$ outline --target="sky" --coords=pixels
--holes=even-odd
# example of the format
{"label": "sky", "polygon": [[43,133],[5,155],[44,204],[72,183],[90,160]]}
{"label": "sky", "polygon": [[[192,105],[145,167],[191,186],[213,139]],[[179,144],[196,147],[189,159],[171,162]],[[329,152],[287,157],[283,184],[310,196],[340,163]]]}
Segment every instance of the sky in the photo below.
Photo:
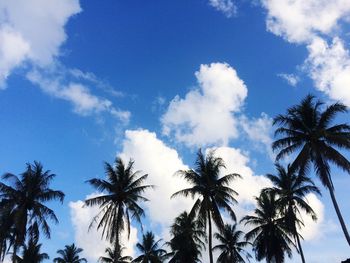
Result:
{"label": "sky", "polygon": [[[94,1],[64,0],[0,0],[0,173],[10,172],[18,175],[24,171],[26,163],[37,160],[57,176],[51,187],[65,191],[66,197],[63,204],[53,202],[48,204],[56,213],[60,221],[58,225],[52,224],[52,239],[41,239],[44,251],[54,258],[57,250],[73,242],[84,249],[82,255],[94,263],[108,245],[94,229],[87,231],[92,218],[99,209],[83,207],[83,199],[100,194],[84,182],[92,178],[104,178],[104,162],[113,163],[117,155],[127,162],[131,157],[135,162],[135,168],[149,175],[149,182],[157,187],[145,193],[150,202],[142,203],[147,215],[143,220],[144,230],[153,230],[158,238],[169,239],[169,228],[174,217],[194,203],[191,199],[170,199],[171,194],[187,185],[180,179],[173,176],[176,170],[192,168],[199,147],[206,152],[216,148],[216,155],[224,158],[227,168],[223,173],[238,172],[243,178],[232,183],[231,187],[239,193],[239,204],[234,207],[239,219],[254,209],[254,198],[262,188],[272,184],[263,174],[274,173],[274,154],[270,147],[273,137],[272,118],[299,102],[307,93],[313,93],[326,103],[340,101],[350,107],[350,65],[349,42],[350,2],[346,0],[171,0],[127,1],[116,0]],[[316,223],[304,216],[306,227],[302,229],[304,252],[309,263],[339,262],[349,257],[350,252],[342,233],[328,194],[317,179],[311,174],[322,191],[322,196],[309,195],[307,199],[319,216]],[[346,222],[350,224],[350,208],[348,191],[350,176],[334,168],[334,181],[337,197]],[[133,223],[130,239],[122,239],[129,255],[137,255],[136,244],[142,233],[137,224]],[[349,121],[349,114],[343,114],[336,121]],[[296,252],[288,262],[301,262]],[[208,262],[204,252],[203,262]]]}

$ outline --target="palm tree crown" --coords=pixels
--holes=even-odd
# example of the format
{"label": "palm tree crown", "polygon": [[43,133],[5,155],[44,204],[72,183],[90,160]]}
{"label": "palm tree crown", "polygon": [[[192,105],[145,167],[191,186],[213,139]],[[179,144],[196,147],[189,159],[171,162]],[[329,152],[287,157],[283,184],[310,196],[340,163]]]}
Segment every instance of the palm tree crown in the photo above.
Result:
{"label": "palm tree crown", "polygon": [[[28,231],[30,235],[37,235],[39,225],[46,238],[50,238],[50,228],[47,219],[51,219],[55,223],[59,222],[53,210],[44,205],[44,203],[53,200],[58,200],[63,202],[64,196],[63,192],[51,189],[49,186],[55,175],[50,173],[50,171],[44,171],[43,167],[40,163],[35,161],[34,164],[28,164],[25,172],[18,176],[8,173],[2,176],[3,180],[11,181],[9,186],[0,181],[0,209],[2,212],[0,226],[4,226],[5,229],[10,232],[8,236],[12,236],[10,244],[13,245],[14,255],[16,257],[16,250],[23,245]],[[0,240],[1,244],[4,241]]]}
{"label": "palm tree crown", "polygon": [[267,174],[267,177],[273,182],[274,186],[270,188],[264,189],[264,191],[272,191],[277,197],[277,203],[280,211],[285,218],[287,227],[289,227],[298,243],[298,248],[302,258],[302,261],[305,262],[305,260],[300,242],[300,235],[298,232],[298,226],[300,227],[303,223],[302,218],[299,218],[300,214],[300,210],[304,211],[306,214],[311,216],[313,220],[317,220],[317,217],[314,211],[310,206],[305,199],[306,194],[314,192],[320,194],[319,189],[314,184],[311,179],[302,173],[298,174],[291,169],[289,164],[286,170],[281,164],[275,164],[277,175]]}
{"label": "palm tree crown", "polygon": [[[114,244],[113,248],[110,247],[106,248],[105,253],[107,254],[106,256],[102,256],[99,258],[99,262],[104,263],[128,263],[132,261],[132,257],[128,256],[122,256],[122,252],[125,248],[124,247],[116,246]],[[114,250],[117,249],[117,251]]]}
{"label": "palm tree crown", "polygon": [[225,167],[224,161],[220,158],[214,156],[214,151],[212,151],[205,157],[200,149],[197,155],[196,166],[194,170],[181,170],[176,173],[181,176],[193,186],[190,188],[184,189],[174,193],[172,197],[180,195],[193,197],[198,197],[192,209],[197,214],[198,218],[205,226],[209,223],[209,253],[210,263],[213,263],[212,246],[212,233],[211,218],[219,229],[223,229],[224,225],[220,209],[224,209],[229,215],[231,219],[236,220],[235,214],[231,206],[238,201],[233,197],[239,194],[228,186],[233,179],[241,176],[237,174],[229,174],[220,178],[220,170]]}
{"label": "palm tree crown", "polygon": [[276,198],[276,196],[273,192],[263,191],[260,196],[256,198],[257,206],[254,213],[255,215],[243,217],[242,222],[253,227],[246,235],[246,240],[253,240],[253,250],[258,261],[266,259],[267,263],[283,263],[285,258],[286,253],[290,258],[292,255],[292,251],[290,246],[295,246],[289,236],[291,234],[285,224],[285,218],[280,215]]}
{"label": "palm tree crown", "polygon": [[84,258],[80,258],[79,254],[83,251],[83,249],[76,247],[74,243],[71,245],[66,245],[64,249],[62,250],[58,250],[57,252],[60,256],[61,257],[56,257],[53,261],[53,262],[58,263],[79,263],[86,262],[88,261]]}
{"label": "palm tree crown", "polygon": [[301,103],[288,109],[286,115],[278,115],[274,120],[274,124],[280,126],[275,132],[275,137],[281,137],[273,143],[273,149],[278,152],[276,159],[278,160],[285,156],[298,151],[296,158],[292,164],[293,169],[299,168],[303,174],[309,167],[312,163],[316,174],[319,178],[324,186],[329,190],[331,197],[345,236],[350,246],[350,236],[347,230],[335,197],[334,188],[330,171],[330,164],[333,164],[349,173],[350,171],[350,163],[336,148],[350,150],[350,126],[344,123],[335,125],[331,125],[337,114],[347,112],[346,106],[340,103],[335,103],[325,107],[321,101],[317,101],[314,96],[308,95]]}
{"label": "palm tree crown", "polygon": [[213,250],[217,250],[221,252],[217,260],[217,263],[225,263],[229,262],[244,263],[246,258],[249,262],[250,255],[245,249],[250,243],[246,241],[241,240],[244,234],[243,232],[236,229],[236,224],[233,225],[225,224],[225,227],[219,233],[215,233],[214,236],[220,243],[214,247]]}
{"label": "palm tree crown", "polygon": [[145,233],[142,238],[142,243],[137,243],[136,247],[138,248],[138,249],[142,254],[135,258],[132,262],[139,263],[160,263],[164,262],[164,261],[167,256],[167,252],[163,249],[161,249],[160,245],[161,239],[157,241],[155,241],[154,233],[150,232]]}
{"label": "palm tree crown", "polygon": [[38,244],[38,240],[36,239],[31,239],[28,241],[28,245],[25,244],[23,247],[22,253],[22,257],[17,257],[17,262],[20,263],[40,263],[47,259],[49,259],[49,257],[47,253],[42,253],[40,252],[42,244]]}
{"label": "palm tree crown", "polygon": [[202,240],[206,238],[205,230],[203,225],[200,221],[195,219],[195,215],[187,212],[182,212],[179,216],[175,218],[175,222],[171,227],[171,231],[172,239],[167,244],[171,247],[172,251],[171,256],[169,263],[180,263],[184,262],[189,263],[193,263],[200,262],[199,258],[201,255],[201,250],[205,248],[205,245]]}
{"label": "palm tree crown", "polygon": [[90,228],[96,221],[100,220],[97,226],[97,229],[102,228],[102,236],[106,236],[107,239],[116,246],[120,246],[119,242],[119,238],[126,225],[126,229],[129,236],[130,230],[130,217],[135,219],[139,222],[141,222],[141,218],[144,214],[144,210],[139,205],[139,201],[149,201],[141,195],[144,191],[153,186],[149,185],[142,185],[148,176],[147,174],[139,176],[139,171],[133,172],[134,161],[130,161],[126,167],[121,159],[117,158],[115,162],[115,167],[105,162],[105,171],[107,176],[106,180],[99,179],[95,178],[88,181],[92,186],[103,193],[102,195],[85,200],[85,204],[88,206],[93,206],[98,205],[100,208],[100,212],[96,215],[91,224]]}

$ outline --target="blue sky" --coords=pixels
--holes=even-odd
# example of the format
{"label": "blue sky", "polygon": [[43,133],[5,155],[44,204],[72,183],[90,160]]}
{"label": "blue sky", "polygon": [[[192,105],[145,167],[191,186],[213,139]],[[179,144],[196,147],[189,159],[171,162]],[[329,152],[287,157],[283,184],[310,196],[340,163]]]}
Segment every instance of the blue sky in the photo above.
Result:
{"label": "blue sky", "polygon": [[[125,159],[134,158],[136,168],[150,174],[150,182],[158,185],[156,190],[147,194],[152,201],[144,206],[148,215],[144,220],[147,229],[154,229],[158,236],[166,239],[168,228],[174,215],[191,206],[192,200],[168,200],[170,194],[183,186],[183,182],[171,176],[176,170],[190,167],[194,160],[196,149],[216,147],[227,164],[228,170],[241,173],[245,180],[232,185],[241,195],[241,204],[236,208],[239,215],[249,212],[254,205],[253,195],[269,183],[262,175],[273,172],[273,154],[269,148],[273,132],[270,119],[312,92],[328,103],[338,99],[350,107],[350,58],[348,49],[350,4],[347,0],[310,0],[306,1],[268,0],[255,1],[233,0],[130,1],[26,0],[0,0],[0,136],[0,172],[22,173],[26,162],[41,161],[46,168],[58,175],[52,186],[67,193],[64,204],[51,203],[60,220],[60,225],[52,226],[53,236],[51,240],[43,240],[43,247],[53,259],[56,250],[74,241],[85,250],[83,254],[93,262],[103,251],[104,243],[98,241],[99,233],[87,232],[87,223],[95,211],[83,208],[80,202],[95,191],[83,182],[94,177],[104,177],[103,161],[112,162],[119,153]],[[310,196],[310,200],[319,214],[319,222],[312,224],[305,230],[305,254],[311,263],[341,262],[349,253],[327,192],[322,188],[323,197]],[[350,181],[349,176],[335,169],[336,192],[346,222],[350,222],[350,208],[347,191]],[[130,242],[126,243],[129,253],[138,253],[132,248],[141,230],[135,228]],[[300,262],[296,252],[291,262]],[[338,121],[348,121],[348,114],[341,117]]]}

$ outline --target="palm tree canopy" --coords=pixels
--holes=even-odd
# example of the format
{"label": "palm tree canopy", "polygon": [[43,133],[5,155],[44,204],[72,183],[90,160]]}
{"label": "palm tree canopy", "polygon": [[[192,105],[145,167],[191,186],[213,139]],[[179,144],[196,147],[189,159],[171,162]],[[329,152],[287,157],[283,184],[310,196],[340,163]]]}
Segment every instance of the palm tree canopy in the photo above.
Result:
{"label": "palm tree canopy", "polygon": [[246,239],[249,241],[253,241],[253,250],[255,253],[256,259],[260,261],[264,259],[269,263],[275,262],[276,263],[283,263],[285,258],[286,253],[288,257],[292,256],[291,246],[295,246],[293,242],[289,237],[290,233],[285,224],[285,220],[279,213],[278,206],[276,200],[276,195],[272,192],[265,192],[263,191],[260,196],[256,198],[257,203],[257,207],[254,212],[254,215],[244,217],[241,221],[253,227],[246,235]]}
{"label": "palm tree canopy", "polygon": [[80,258],[79,254],[83,251],[83,249],[76,247],[74,243],[71,245],[66,245],[64,249],[63,250],[61,249],[57,251],[57,254],[61,255],[53,260],[53,262],[58,263],[79,263],[86,262],[88,261],[84,258]]}
{"label": "palm tree canopy", "polygon": [[314,193],[321,194],[319,190],[315,185],[313,181],[303,173],[298,173],[292,169],[290,165],[288,165],[286,170],[281,164],[276,163],[275,166],[277,171],[277,175],[271,174],[266,175],[272,182],[274,186],[263,190],[266,191],[273,191],[277,197],[277,204],[282,214],[286,217],[287,221],[296,221],[302,224],[302,220],[296,220],[300,215],[300,209],[306,213],[306,214],[311,216],[313,220],[317,220],[317,216],[313,209],[312,209],[305,199],[305,196],[310,193]]}
{"label": "palm tree canopy", "polygon": [[200,221],[195,219],[195,215],[192,213],[189,214],[185,211],[175,218],[174,224],[171,227],[171,231],[172,239],[167,244],[172,249],[171,258],[169,263],[180,263],[184,262],[189,263],[193,263],[200,262],[199,258],[201,255],[201,250],[205,248],[205,243],[201,240],[206,238],[205,229],[203,225]]}
{"label": "palm tree canopy", "polygon": [[193,198],[198,197],[192,209],[194,211],[198,213],[198,217],[206,226],[208,210],[211,213],[213,220],[217,227],[221,229],[225,226],[221,215],[220,209],[224,209],[235,222],[236,218],[232,207],[233,204],[237,203],[235,197],[239,194],[227,185],[241,175],[233,173],[220,177],[220,172],[221,168],[226,168],[223,159],[215,156],[214,151],[210,151],[205,157],[200,149],[198,152],[194,170],[181,170],[176,173],[192,185],[192,187],[178,191],[171,196],[175,197],[179,195],[190,196]]}
{"label": "palm tree canopy", "polygon": [[133,172],[134,162],[130,160],[126,167],[121,158],[117,158],[115,162],[115,167],[105,162],[105,171],[107,176],[106,180],[96,178],[86,181],[97,190],[103,193],[102,195],[85,200],[85,204],[88,206],[93,206],[97,205],[100,207],[100,211],[94,218],[90,226],[91,227],[94,223],[98,221],[97,229],[102,229],[102,236],[105,236],[111,243],[115,243],[119,238],[126,225],[126,229],[129,236],[130,232],[130,217],[141,223],[141,218],[144,214],[144,210],[139,205],[139,201],[149,201],[141,195],[144,191],[152,186],[143,184],[149,175],[146,174],[139,176],[140,171]]}
{"label": "palm tree canopy", "polygon": [[278,160],[292,153],[299,151],[298,155],[292,165],[293,168],[299,168],[303,170],[307,170],[312,162],[317,175],[325,187],[329,188],[334,188],[330,174],[330,169],[329,162],[343,169],[350,173],[350,162],[335,148],[349,150],[350,148],[350,126],[344,123],[335,125],[331,125],[337,114],[347,112],[346,106],[341,103],[336,103],[326,106],[320,101],[316,100],[314,96],[308,95],[300,104],[289,108],[285,115],[278,115],[274,120],[274,125],[279,125],[279,127],[275,132],[275,136],[280,138],[273,143],[273,150],[278,152],[276,159]]}
{"label": "palm tree canopy", "polygon": [[[50,184],[56,175],[55,174],[51,174],[49,170],[45,171],[40,163],[35,161],[34,164],[27,164],[26,171],[18,177],[15,175],[8,173],[3,175],[2,178],[5,181],[9,181],[9,186],[3,182],[0,182],[0,211],[4,211],[1,214],[1,221],[0,225],[2,225],[13,233],[14,245],[18,247],[23,244],[28,231],[30,232],[39,230],[33,227],[34,225],[39,226],[41,230],[47,238],[50,238],[50,228],[47,220],[49,219],[58,224],[58,220],[53,210],[44,205],[44,203],[53,200],[58,200],[63,202],[64,196],[63,192],[49,188]],[[33,235],[38,233],[29,233]]]}
{"label": "palm tree canopy", "polygon": [[42,244],[38,244],[37,242],[39,241],[31,239],[30,239],[27,246],[26,244],[23,246],[22,257],[17,257],[17,259],[18,263],[40,263],[47,259],[49,259],[49,257],[47,253],[42,253],[40,252]]}
{"label": "palm tree canopy", "polygon": [[249,262],[250,255],[245,249],[250,243],[242,240],[244,233],[236,229],[238,225],[234,224],[234,225],[225,224],[224,228],[219,233],[215,233],[214,236],[219,242],[213,249],[221,252],[217,260],[217,263],[225,263],[229,262],[244,263],[246,258]]}
{"label": "palm tree canopy", "polygon": [[142,243],[137,243],[137,245],[136,246],[141,253],[142,254],[137,257],[131,262],[140,263],[163,263],[167,256],[168,256],[166,251],[160,247],[161,238],[157,241],[155,241],[154,233],[150,232],[145,232],[147,233],[143,235],[142,239]]}
{"label": "palm tree canopy", "polygon": [[[114,244],[113,248],[110,247],[106,248],[105,253],[107,254],[106,256],[102,256],[99,258],[99,262],[104,263],[128,263],[132,261],[132,257],[128,256],[122,256],[122,252],[125,248],[124,247],[120,247],[120,245],[116,246]],[[117,251],[114,250],[117,249]]]}

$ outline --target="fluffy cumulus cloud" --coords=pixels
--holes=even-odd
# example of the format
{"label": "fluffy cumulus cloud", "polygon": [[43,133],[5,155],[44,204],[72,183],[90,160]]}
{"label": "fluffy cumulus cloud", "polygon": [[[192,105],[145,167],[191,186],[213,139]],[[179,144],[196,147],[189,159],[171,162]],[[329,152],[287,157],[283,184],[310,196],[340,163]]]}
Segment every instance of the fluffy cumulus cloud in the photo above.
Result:
{"label": "fluffy cumulus cloud", "polygon": [[316,86],[319,90],[325,93],[331,98],[335,100],[340,100],[348,106],[350,107],[350,60],[349,51],[344,46],[343,41],[339,38],[334,38],[331,44],[328,44],[323,38],[315,38],[312,43],[308,46],[309,56],[305,64],[309,71],[311,78],[313,79]]}
{"label": "fluffy cumulus cloud", "polygon": [[244,83],[238,76],[236,70],[224,63],[213,63],[209,65],[201,65],[200,70],[195,73],[198,83],[198,87],[188,92],[184,99],[177,96],[171,101],[166,113],[162,116],[163,132],[166,134],[174,133],[177,140],[191,146],[216,143],[223,144],[227,144],[229,140],[238,136],[237,121],[233,114],[240,112],[244,101],[247,95],[247,88]]}
{"label": "fluffy cumulus cloud", "polygon": [[[91,223],[93,218],[97,215],[99,211],[99,207],[88,207],[84,206],[84,202],[81,200],[69,203],[71,218],[75,233],[75,241],[78,247],[85,249],[81,254],[90,261],[97,262],[100,256],[103,256],[106,248],[111,246],[107,241],[101,238],[101,231],[97,231],[94,227],[89,230],[90,223]],[[135,256],[134,248],[137,242],[137,229],[131,226],[130,236],[129,240],[126,235],[122,235],[122,245],[126,248],[124,252],[126,256],[127,255]],[[98,195],[97,194],[93,194],[86,197],[86,198],[90,198]]]}
{"label": "fluffy cumulus cloud", "polygon": [[76,113],[83,115],[89,115],[95,113],[100,113],[107,112],[125,122],[128,122],[130,115],[129,111],[124,111],[114,108],[111,101],[97,96],[92,94],[88,88],[84,85],[78,82],[74,82],[64,83],[64,79],[56,76],[50,76],[39,71],[33,70],[27,74],[27,78],[33,83],[39,86],[41,90],[51,96],[68,101],[72,104]]}
{"label": "fluffy cumulus cloud", "polygon": [[[349,23],[350,11],[350,2],[346,0],[336,0],[332,1],[324,0],[307,0],[309,1],[297,0],[292,1],[286,0],[262,0],[263,5],[267,11],[267,18],[266,22],[268,30],[277,35],[292,43],[302,44],[306,45],[309,54],[304,64],[304,68],[314,82],[315,87],[326,94],[332,99],[341,101],[350,107],[350,78],[348,77],[350,72],[350,61],[349,52],[341,38],[342,32],[342,23]],[[292,80],[288,75],[287,81]]]}
{"label": "fluffy cumulus cloud", "polygon": [[232,17],[237,11],[237,9],[233,1],[234,0],[209,0],[209,4],[217,10],[221,12],[228,17]]}
{"label": "fluffy cumulus cloud", "polygon": [[311,42],[316,35],[323,34],[330,34],[337,30],[339,26],[339,19],[346,18],[350,15],[350,2],[346,0],[335,0],[331,1],[327,0],[275,0],[262,0],[262,4],[267,10],[267,29],[273,33],[286,39],[288,42],[299,43]]}
{"label": "fluffy cumulus cloud", "polygon": [[0,84],[4,87],[5,82],[11,71],[15,68],[21,65],[24,61],[28,60],[33,63],[43,66],[51,63],[55,57],[59,56],[60,47],[67,37],[64,30],[64,27],[70,17],[81,11],[79,0],[35,0],[31,1],[21,0],[4,0],[0,2]]}

